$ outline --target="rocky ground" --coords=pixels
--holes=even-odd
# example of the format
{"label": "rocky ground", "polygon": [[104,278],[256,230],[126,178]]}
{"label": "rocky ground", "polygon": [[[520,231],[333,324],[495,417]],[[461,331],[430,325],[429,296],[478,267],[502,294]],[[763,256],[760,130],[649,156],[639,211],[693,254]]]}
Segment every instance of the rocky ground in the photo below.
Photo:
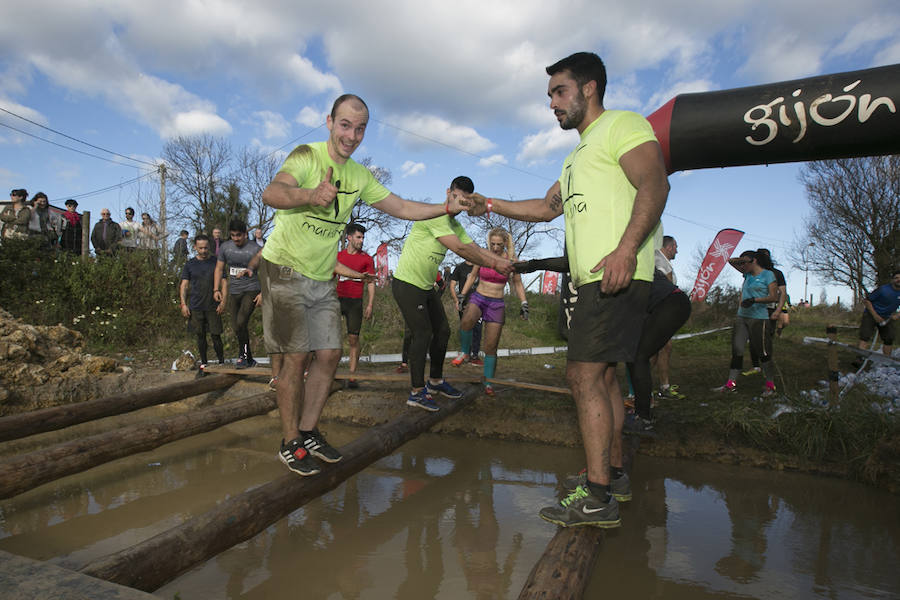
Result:
{"label": "rocky ground", "polygon": [[94,397],[99,393],[112,393],[120,389],[129,375],[129,369],[119,367],[116,359],[84,353],[84,337],[78,332],[62,326],[36,326],[22,322],[0,308],[0,416],[62,404],[78,402]]}

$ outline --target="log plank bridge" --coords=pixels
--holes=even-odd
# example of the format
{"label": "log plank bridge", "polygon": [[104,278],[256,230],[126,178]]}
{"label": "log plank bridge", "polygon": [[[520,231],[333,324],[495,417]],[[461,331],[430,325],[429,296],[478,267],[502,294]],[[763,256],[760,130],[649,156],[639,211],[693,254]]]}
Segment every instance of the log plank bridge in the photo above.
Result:
{"label": "log plank bridge", "polygon": [[[302,478],[291,473],[221,502],[217,507],[140,543],[92,561],[77,572],[66,570],[61,579],[94,578],[149,593],[196,565],[253,536],[310,501],[339,486],[342,482],[465,407],[478,392],[473,385],[464,399],[441,401],[440,412],[407,411],[388,423],[369,428],[363,435],[341,448],[344,460],[326,467],[316,477]],[[266,392],[188,414],[168,417],[146,424],[123,428],[0,460],[0,498],[11,497],[53,480],[123,457],[273,410],[276,406],[274,392]],[[239,370],[214,366],[201,378],[57,408],[44,409],[0,419],[0,443],[222,389],[247,376],[269,376],[269,370],[259,368]],[[581,598],[586,587],[602,540],[602,531],[594,528],[559,529],[529,576],[519,598]],[[568,388],[502,379],[488,379],[494,384],[570,395]],[[356,380],[407,382],[409,376],[401,374],[356,373]],[[464,376],[452,378],[454,382],[484,383],[483,377]],[[626,466],[630,466],[635,446],[626,446]],[[349,379],[349,373],[342,371],[334,379]]]}

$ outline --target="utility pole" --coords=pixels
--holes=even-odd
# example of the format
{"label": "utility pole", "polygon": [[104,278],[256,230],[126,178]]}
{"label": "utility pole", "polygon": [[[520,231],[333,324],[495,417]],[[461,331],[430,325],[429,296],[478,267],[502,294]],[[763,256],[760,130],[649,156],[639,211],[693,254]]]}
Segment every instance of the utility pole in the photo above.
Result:
{"label": "utility pole", "polygon": [[167,263],[167,252],[168,236],[166,216],[166,167],[164,163],[161,163],[158,168],[160,179],[160,206],[159,221],[162,237],[162,242],[160,252],[161,261],[160,266],[165,270]]}

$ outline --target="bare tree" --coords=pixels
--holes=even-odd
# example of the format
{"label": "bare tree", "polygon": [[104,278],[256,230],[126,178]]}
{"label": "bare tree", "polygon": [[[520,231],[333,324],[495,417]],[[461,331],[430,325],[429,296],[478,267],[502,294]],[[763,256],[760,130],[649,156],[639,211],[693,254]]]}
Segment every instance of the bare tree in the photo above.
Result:
{"label": "bare tree", "polygon": [[[472,227],[469,231],[475,242],[486,248],[488,234],[494,227],[501,227],[511,234],[514,248],[518,258],[526,258],[533,255],[529,254],[539,242],[548,237],[553,240],[559,245],[564,239],[564,230],[544,222],[532,222],[520,221],[492,213],[490,216],[486,215],[468,220]],[[562,253],[561,247],[558,252]]]}
{"label": "bare tree", "polygon": [[244,148],[240,151],[238,172],[237,176],[245,204],[249,207],[248,226],[266,231],[274,216],[274,209],[262,203],[262,193],[273,179],[281,164],[280,158],[273,153],[266,153],[256,148]]}
{"label": "bare tree", "polygon": [[[388,243],[391,248],[397,250],[402,246],[402,242],[408,234],[412,224],[408,221],[394,217],[367,204],[361,200],[356,203],[351,214],[351,222],[359,223],[366,228],[370,239]],[[365,157],[357,162],[369,170],[378,182],[386,186],[392,182],[392,174],[389,169],[375,165],[371,157]]]}
{"label": "bare tree", "polygon": [[181,136],[167,142],[163,149],[162,155],[168,166],[169,179],[175,191],[170,213],[175,220],[190,224],[195,231],[209,231],[216,226],[225,227],[232,214],[224,214],[225,222],[220,222],[223,217],[223,201],[228,203],[233,196],[233,190],[229,190],[235,179],[230,173],[233,149],[225,139],[208,135],[187,137]]}
{"label": "bare tree", "polygon": [[892,271],[900,262],[900,155],[809,162],[801,168],[800,179],[805,185],[812,213],[806,224],[806,239],[800,240],[791,255],[797,265],[808,266],[820,279],[848,286],[858,300],[878,284],[888,280]]}

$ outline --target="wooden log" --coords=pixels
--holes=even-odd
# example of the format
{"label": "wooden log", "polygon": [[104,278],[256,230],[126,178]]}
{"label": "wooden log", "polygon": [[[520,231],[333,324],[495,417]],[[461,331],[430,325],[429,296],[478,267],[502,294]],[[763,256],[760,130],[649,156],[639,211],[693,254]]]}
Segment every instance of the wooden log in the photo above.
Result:
{"label": "wooden log", "polygon": [[228,387],[239,381],[237,377],[230,375],[211,376],[185,382],[180,382],[152,388],[64,406],[53,407],[0,418],[0,442],[21,438],[36,434],[60,429],[73,425],[97,419],[129,412],[150,406],[171,402]]}
{"label": "wooden log", "polygon": [[323,465],[323,472],[311,477],[300,477],[290,472],[266,484],[225,500],[212,510],[136,545],[92,562],[81,569],[83,573],[146,591],[155,590],[188,569],[251,537],[308,502],[335,488],[348,478],[385,456],[447,417],[457,412],[471,400],[440,400],[441,410],[434,413],[411,409],[390,422],[368,429],[365,434],[340,449],[344,457],[338,464]]}
{"label": "wooden log", "polygon": [[827,349],[827,360],[830,402],[836,406],[840,399],[839,375],[838,366],[838,359],[836,342],[837,330],[833,325],[826,326],[826,332],[829,342]]}
{"label": "wooden log", "polygon": [[[544,600],[555,599],[578,600],[582,598],[590,580],[603,537],[603,530],[591,527],[560,528],[548,544],[543,554],[533,568],[519,596],[519,600]],[[640,442],[637,438],[630,436],[623,439],[623,450],[624,468],[630,472],[634,457]]]}
{"label": "wooden log", "polygon": [[[476,373],[468,374],[464,373],[454,374],[446,379],[451,382],[479,383],[485,381],[493,384],[563,394],[572,394],[569,388],[505,379],[490,378],[486,379]],[[354,374],[345,371],[335,373],[334,380],[344,380],[352,378],[358,381],[379,381],[402,382],[409,381],[409,374],[358,372]],[[270,371],[262,368],[239,369],[220,366],[210,366],[207,370],[211,373],[225,373],[252,376],[270,375]]]}
{"label": "wooden log", "polygon": [[139,424],[53,446],[0,461],[0,498],[7,498],[31,489],[49,481],[86,470],[121,457],[156,448],[166,443],[215,429],[229,423],[268,412],[276,407],[275,392],[266,392],[252,397],[236,400],[223,405],[146,423]]}

